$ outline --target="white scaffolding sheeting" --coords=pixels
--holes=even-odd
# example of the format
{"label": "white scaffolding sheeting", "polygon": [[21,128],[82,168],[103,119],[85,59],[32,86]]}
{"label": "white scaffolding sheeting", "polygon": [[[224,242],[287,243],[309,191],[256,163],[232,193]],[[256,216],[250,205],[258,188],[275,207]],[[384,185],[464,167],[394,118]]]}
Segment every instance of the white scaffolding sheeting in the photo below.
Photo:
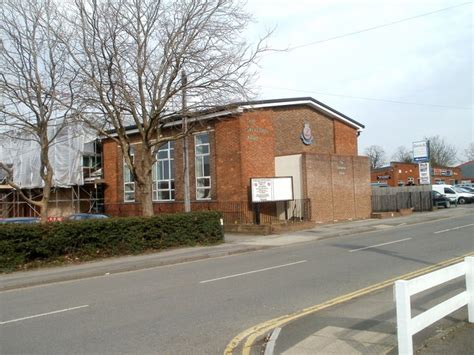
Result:
{"label": "white scaffolding sheeting", "polygon": [[[96,137],[93,133],[80,126],[68,126],[62,130],[50,147],[49,158],[54,171],[53,180],[53,186],[58,187],[67,187],[84,184],[83,177],[82,160],[86,144],[94,140]],[[24,188],[38,188],[44,185],[40,175],[40,146],[38,142],[23,135],[16,137],[6,137],[2,136],[0,140],[0,162],[13,165],[13,182]]]}

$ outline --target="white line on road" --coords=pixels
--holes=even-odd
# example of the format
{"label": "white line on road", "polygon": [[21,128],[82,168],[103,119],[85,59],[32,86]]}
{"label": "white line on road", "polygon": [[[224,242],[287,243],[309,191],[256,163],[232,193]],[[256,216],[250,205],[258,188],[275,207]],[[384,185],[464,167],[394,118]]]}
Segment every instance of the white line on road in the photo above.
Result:
{"label": "white line on road", "polygon": [[237,277],[240,276],[251,274],[265,271],[280,268],[294,265],[307,262],[307,260],[303,260],[295,262],[281,265],[265,268],[247,272],[236,274],[231,275],[217,278],[203,281],[200,281],[200,284],[207,283],[220,280]]}
{"label": "white line on road", "polygon": [[81,306],[80,306],[64,309],[50,312],[39,314],[21,318],[11,320],[0,322],[0,325],[2,325],[6,324],[20,321],[35,318],[45,316],[60,313],[70,311],[82,308],[89,307],[89,305],[83,305]]}
{"label": "white line on road", "polygon": [[364,250],[381,246],[397,243],[413,239],[411,238],[406,238],[404,239],[398,240],[385,243],[369,246],[356,249],[350,250],[348,251],[351,252],[352,252]]}
{"label": "white line on road", "polygon": [[460,229],[465,228],[470,226],[474,226],[474,223],[466,225],[450,228],[451,229],[448,229],[442,230],[434,232],[434,234],[438,234],[447,232]]}

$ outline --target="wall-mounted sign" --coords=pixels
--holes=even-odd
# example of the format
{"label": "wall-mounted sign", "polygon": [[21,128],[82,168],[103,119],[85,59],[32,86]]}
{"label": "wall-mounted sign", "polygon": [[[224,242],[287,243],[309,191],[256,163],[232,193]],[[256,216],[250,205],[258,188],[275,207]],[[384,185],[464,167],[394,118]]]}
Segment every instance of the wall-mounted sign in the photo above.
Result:
{"label": "wall-mounted sign", "polygon": [[300,137],[302,141],[305,145],[311,145],[313,142],[313,137],[311,128],[309,124],[310,123],[304,123],[304,126],[301,134]]}
{"label": "wall-mounted sign", "polygon": [[293,194],[293,182],[292,177],[271,177],[267,178],[251,178],[250,180],[252,197],[252,202],[256,203],[259,202],[287,201],[294,199]]}
{"label": "wall-mounted sign", "polygon": [[378,178],[376,179],[381,180],[386,180],[390,179],[390,176],[388,175],[381,175],[376,177]]}
{"label": "wall-mounted sign", "polygon": [[427,141],[421,141],[417,142],[413,142],[413,160],[416,162],[428,162],[429,160],[429,142]]}
{"label": "wall-mounted sign", "polygon": [[422,185],[427,184],[431,184],[430,165],[429,163],[419,163],[419,170],[420,184]]}

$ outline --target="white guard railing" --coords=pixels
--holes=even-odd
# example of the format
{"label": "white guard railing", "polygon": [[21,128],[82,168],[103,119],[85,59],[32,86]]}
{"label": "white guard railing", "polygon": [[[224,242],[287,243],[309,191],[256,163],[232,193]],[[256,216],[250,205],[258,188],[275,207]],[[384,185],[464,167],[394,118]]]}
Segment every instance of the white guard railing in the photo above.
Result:
{"label": "white guard railing", "polygon": [[[395,282],[395,294],[397,318],[397,326],[398,348],[399,354],[404,355],[409,355],[413,354],[413,347],[412,336],[423,329],[453,312],[466,305],[468,306],[468,321],[474,324],[474,257],[466,257],[465,261],[410,280],[400,280]],[[465,276],[466,280],[466,291],[455,296],[412,318],[411,315],[411,296],[447,282],[461,276]]]}

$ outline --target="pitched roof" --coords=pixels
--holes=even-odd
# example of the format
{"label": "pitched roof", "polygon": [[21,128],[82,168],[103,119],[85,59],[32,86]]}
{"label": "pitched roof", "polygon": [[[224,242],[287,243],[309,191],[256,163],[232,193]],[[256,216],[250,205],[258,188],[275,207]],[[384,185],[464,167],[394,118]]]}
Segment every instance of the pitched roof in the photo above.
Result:
{"label": "pitched roof", "polygon": [[[294,98],[287,98],[264,100],[248,101],[231,103],[227,105],[218,106],[205,110],[193,113],[192,117],[189,121],[199,121],[226,116],[239,114],[247,110],[251,110],[267,108],[298,106],[304,105],[312,108],[318,111],[328,115],[333,118],[343,122],[355,128],[359,131],[362,131],[365,127],[364,125],[342,113],[319,101],[311,97],[298,97]],[[181,116],[176,115],[176,118],[164,126],[169,126],[182,125]],[[126,131],[135,131],[138,127],[135,125],[125,127]],[[112,133],[116,130],[111,129],[108,133]]]}

